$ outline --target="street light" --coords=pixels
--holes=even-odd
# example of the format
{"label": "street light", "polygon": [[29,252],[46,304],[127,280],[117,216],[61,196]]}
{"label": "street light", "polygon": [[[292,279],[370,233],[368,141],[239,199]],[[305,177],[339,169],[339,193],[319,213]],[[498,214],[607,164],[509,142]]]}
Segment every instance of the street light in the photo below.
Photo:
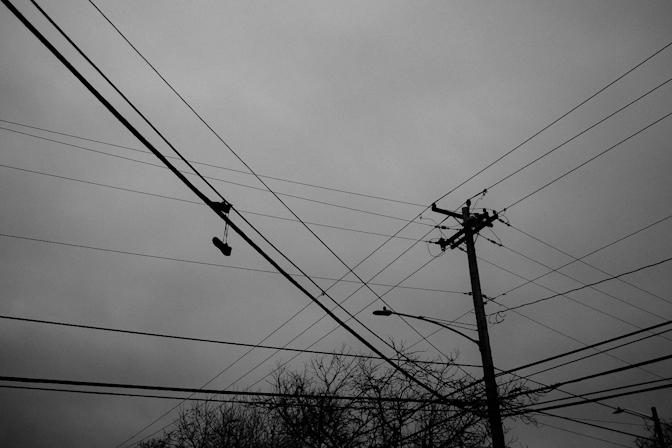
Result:
{"label": "street light", "polygon": [[619,414],[624,413],[628,414],[653,421],[656,440],[660,448],[664,448],[664,439],[661,424],[658,415],[656,407],[651,407],[652,416],[651,416],[635,411],[618,407],[614,410],[612,414]]}
{"label": "street light", "polygon": [[409,318],[416,319],[428,322],[437,325],[455,333],[465,338],[474,343],[480,347],[480,344],[478,340],[471,337],[458,330],[451,327],[441,322],[418,315],[411,315],[390,310],[384,306],[382,310],[375,310],[371,313],[374,315],[381,316],[387,316],[396,315]]}

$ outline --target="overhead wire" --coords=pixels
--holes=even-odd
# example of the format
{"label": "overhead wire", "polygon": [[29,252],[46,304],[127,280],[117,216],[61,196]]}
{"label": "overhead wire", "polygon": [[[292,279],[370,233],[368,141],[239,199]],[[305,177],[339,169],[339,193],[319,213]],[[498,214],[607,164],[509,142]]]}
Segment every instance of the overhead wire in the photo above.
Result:
{"label": "overhead wire", "polygon": [[[599,314],[606,316],[635,328],[642,328],[641,326],[602,309],[571,297],[566,294],[591,287],[610,280],[612,278],[608,278],[597,282],[589,284],[583,284],[583,286],[563,292],[558,292],[553,289],[539,283],[531,281],[536,285],[553,293],[553,295],[540,299],[530,301],[517,306],[511,306],[505,305],[495,297],[488,300],[503,308],[503,310],[488,314],[488,317],[499,316],[503,313],[511,311],[518,313],[516,310],[530,305],[557,297],[562,297],[578,305],[591,310]],[[630,272],[619,274],[621,276],[636,272],[665,263],[672,260],[672,256],[670,258],[659,261],[650,265],[638,268]],[[526,278],[512,271],[483,258],[478,258],[481,260],[519,278],[527,280]],[[664,339],[670,341],[671,339],[665,336],[660,336]],[[661,315],[657,315],[661,319],[666,319]]]}
{"label": "overhead wire", "polygon": [[551,180],[503,208],[501,212],[507,211],[555,183],[590,163],[600,157],[604,155],[659,123],[668,118],[672,113],[672,112],[669,112],[660,117],[609,147],[569,170]]}
{"label": "overhead wire", "polygon": [[[593,398],[586,398],[575,402],[565,403],[537,408],[526,408],[516,412],[516,413],[510,415],[521,415],[535,412],[551,410],[584,405],[611,399],[657,391],[666,390],[672,388],[672,383],[640,389],[633,391],[628,391],[615,394],[611,394]],[[538,404],[542,406],[543,402]]]}
{"label": "overhead wire", "polygon": [[[568,143],[584,133],[605,121],[658,89],[670,82],[672,78],[670,78],[627,104],[616,111],[608,115],[560,145],[555,147],[539,158],[508,176],[502,180],[496,182],[493,186],[497,185],[514,174],[521,171],[532,163],[537,161]],[[533,194],[588,163],[612,149],[621,144],[668,117],[672,112],[655,121],[626,138],[604,151],[559,177],[545,185],[543,188],[536,190]],[[633,68],[636,68],[670,46],[671,42]],[[529,195],[513,204],[515,205],[531,195]],[[499,213],[504,212],[512,206],[508,206]],[[622,76],[624,76],[632,71],[631,69]],[[483,191],[489,191],[491,187]],[[622,78],[620,76],[617,80]]]}
{"label": "overhead wire", "polygon": [[[93,1],[89,0],[91,4],[115,30],[152,69],[164,82],[182,101],[217,138],[252,172],[254,172],[245,163],[221,137],[194,109],[184,98],[147,59],[130,41],[124,34],[100,9]],[[671,42],[643,60],[584,100],[574,107],[513,149],[482,170],[476,173],[472,178],[499,161],[556,123],[569,114],[583,105],[602,92],[670,46]],[[371,253],[373,254],[381,247],[387,243],[389,239]],[[440,198],[442,199],[450,193],[448,193]],[[407,226],[405,225],[400,231]],[[264,184],[263,180],[259,179]],[[410,326],[408,322],[405,323]],[[313,232],[308,228],[309,231]]]}
{"label": "overhead wire", "polygon": [[[167,139],[148,119],[79,47],[64,31],[40,6],[35,0],[29,0],[59,33],[96,71],[152,129],[196,175],[226,203],[229,203],[219,192]],[[335,282],[325,290],[319,285],[269,240],[233,206],[230,206],[240,218],[279,254],[300,272],[321,291],[321,294],[330,299],[335,305],[339,307],[372,335],[393,350],[397,351],[389,342],[374,332],[365,324],[355,317],[337,301],[326,292],[339,282]],[[351,273],[375,295],[378,294],[360,278],[358,274],[342,260],[292,209],[260,178],[256,174],[234,150],[217,134],[218,137],[232,153],[276,198],[315,238],[345,266],[348,271],[343,277]],[[163,156],[162,162],[167,165],[171,163]],[[224,220],[233,227],[227,215]],[[408,326],[419,334],[411,324],[407,322]],[[175,174],[182,174],[174,168]],[[187,177],[182,176],[184,183]],[[437,351],[442,352],[434,346]],[[151,151],[152,148],[146,145]],[[210,200],[204,197],[205,201]],[[332,317],[336,316],[331,312]],[[220,214],[223,218],[225,214]],[[397,352],[398,355],[404,355]]]}
{"label": "overhead wire", "polygon": [[[529,316],[517,310],[513,310],[514,313],[553,332],[580,344],[585,346],[586,344],[581,340]],[[485,263],[498,268],[512,275],[522,279],[527,280],[526,278],[512,271],[482,257],[476,257],[481,261]],[[599,313],[637,328],[639,327],[606,311],[600,310]],[[607,353],[606,355],[627,365],[631,365],[629,362],[613,354]],[[557,291],[538,283],[534,283],[538,286],[551,292],[556,293]],[[642,368],[639,369],[651,375],[659,377],[659,375]],[[496,300],[489,300],[493,303],[504,308],[505,306]]]}
{"label": "overhead wire", "polygon": [[[152,193],[146,191],[107,184],[66,176],[55,174],[50,172],[34,170],[1,163],[0,167],[26,173],[40,175],[57,179],[71,181],[124,192],[133,193],[147,196],[203,206],[202,202],[195,201],[162,194]],[[307,224],[315,226],[355,233],[380,237],[389,237],[393,235],[376,232],[329,224],[306,221]],[[243,209],[239,209],[242,213],[290,222],[298,222],[295,219],[276,215],[251,211]],[[396,239],[415,241],[415,238],[400,236],[392,236]]]}
{"label": "overhead wire", "polygon": [[475,401],[455,400],[436,401],[406,397],[385,397],[355,396],[300,393],[267,392],[243,390],[207,389],[188,387],[163,386],[143,384],[124,383],[93,381],[71,380],[37,377],[29,377],[1,375],[0,381],[17,383],[40,384],[87,387],[94,388],[104,388],[129,390],[143,390],[161,392],[172,392],[193,393],[232,396],[240,396],[276,398],[312,399],[319,400],[330,399],[390,402],[422,403],[429,402],[464,406],[477,403]]}
{"label": "overhead wire", "polygon": [[[120,444],[121,446],[170,413],[174,408],[167,411]],[[434,260],[434,258],[430,258],[418,268],[396,283],[397,286],[402,283],[412,276],[416,274]],[[338,330],[339,327],[333,327],[332,329],[307,346],[306,349],[310,349]],[[320,318],[305,329],[285,344],[284,347],[290,344],[319,322],[323,318]],[[266,357],[262,362],[258,363],[244,374],[247,375],[258,368],[261,365],[280,351],[276,349],[276,352]],[[157,433],[176,422],[172,421],[153,433],[136,442],[135,445]],[[279,365],[278,368],[284,367],[301,355],[297,353]],[[249,386],[253,387],[274,373],[274,371],[270,371]],[[374,299],[356,312],[353,314],[358,315],[377,300]],[[385,270],[388,266],[396,261],[395,259],[373,276],[372,279],[376,277]],[[343,302],[353,296],[362,286],[360,285],[358,289],[345,298]],[[382,294],[385,295],[395,289],[394,285]],[[398,257],[404,256],[402,252]],[[457,368],[467,367],[462,365]],[[242,377],[235,380],[239,381]]]}
{"label": "overhead wire", "polygon": [[[661,265],[670,261],[672,261],[672,257],[667,257],[667,258],[618,274],[590,283],[558,293],[545,297],[526,302],[521,304],[510,307],[509,306],[500,304],[502,306],[508,311],[518,309],[536,304],[561,296],[588,288],[628,275],[635,273]],[[658,317],[663,318],[659,314]]]}
{"label": "overhead wire", "polygon": [[[437,202],[443,199],[465,184],[473,179],[492,166],[498,163],[512,153],[545,131],[579,108],[640,67],[672,45],[672,41],[668,43],[627,70],[583,100],[571,109],[554,120],[499,157],[463,181],[433,202]],[[388,239],[375,249],[372,254],[376,252],[391,239]],[[426,211],[429,207],[408,222],[414,221]],[[407,225],[405,225],[396,234],[404,230]],[[421,238],[425,238],[429,233],[428,233]],[[434,333],[441,331],[437,329]]]}
{"label": "overhead wire", "polygon": [[[81,329],[141,336],[148,336],[167,339],[180,340],[225,345],[239,347],[254,347],[259,349],[274,350],[330,356],[363,359],[380,360],[381,358],[371,355],[342,352],[315,350],[247,343],[208,338],[194,337],[140,330],[134,330],[97,325],[59,321],[4,314],[0,314],[0,319],[10,320],[15,321]],[[414,362],[420,364],[446,365],[445,362],[422,360],[415,360]],[[474,364],[455,363],[451,362],[450,364],[458,364],[468,367],[481,367]],[[397,362],[404,361],[403,359],[395,358],[391,358]]]}
{"label": "overhead wire", "polygon": [[[271,403],[261,400],[225,399],[206,397],[166,395],[147,394],[124,392],[103,391],[95,390],[46,387],[39,387],[4,384],[0,384],[0,389],[9,389],[48,392],[57,392],[77,394],[132,398],[145,398],[175,400],[194,402],[240,404],[261,407],[297,407],[320,408],[327,407],[331,409],[340,407],[345,409],[358,410],[380,410],[380,404],[373,406],[357,406],[350,404],[341,406],[333,403],[326,405],[318,403],[322,399],[349,399],[337,396],[318,396],[312,397],[318,402],[307,402],[303,401],[297,403],[290,400],[284,401],[275,401]],[[394,408],[386,404],[382,404],[387,409]],[[287,398],[293,398],[296,396],[287,394]],[[352,397],[351,402],[361,397]],[[382,402],[389,404],[392,400]]]}
{"label": "overhead wire", "polygon": [[594,440],[600,441],[615,446],[626,448],[631,448],[631,445],[626,445],[618,442],[612,441],[592,435],[587,434],[553,425],[545,422],[538,422],[538,424],[554,429]]}
{"label": "overhead wire", "polygon": [[[643,95],[639,98],[625,106],[615,113],[600,121],[600,123],[604,121],[608,118],[612,117],[614,115],[627,107],[628,107],[635,102],[651,93],[664,85],[671,80],[672,80],[672,78],[671,78],[657,87],[656,87]],[[667,45],[663,48],[659,51],[661,51],[668,47],[672,42],[671,43]],[[650,57],[656,56],[654,55],[658,53],[657,51],[655,54]],[[387,241],[383,243],[383,245],[386,244]],[[374,252],[374,254],[377,249],[375,249]],[[446,194],[446,195],[450,193],[450,192]],[[413,219],[417,219],[417,216],[416,218]],[[420,216],[422,214],[421,212]],[[648,60],[647,58],[646,60]],[[486,168],[487,170],[487,167]],[[402,229],[403,231],[403,228]]]}
{"label": "overhead wire", "polygon": [[155,149],[150,142],[131,125],[63,56],[14,6],[9,0],[1,0],[19,20],[50,50],[93,95],[135,136],[165,164],[170,167],[174,174],[201,199],[244,240],[256,251],[287,278],[290,282],[346,328],[354,336],[362,343],[382,358],[395,369],[415,383],[439,399],[444,398],[427,385],[417,379],[387,357],[368,341],[347,325],[299,283],[295,280],[274,260],[259,246],[253,241],[212,202],[165,158],[162,154]]}
{"label": "overhead wire", "polygon": [[[334,327],[322,335],[306,347],[306,349],[310,349],[318,344],[338,330],[338,327]],[[399,281],[397,284],[403,283],[406,280],[427,266],[433,259],[429,259],[422,265],[406,277]],[[375,303],[375,299],[362,307],[353,314],[357,315],[359,314]],[[298,353],[282,363],[281,363],[279,367],[286,366],[301,354]],[[453,363],[451,360],[450,364],[453,364],[458,367],[483,367],[479,365],[469,365],[462,363]],[[287,343],[288,344],[292,342],[311,328],[317,323],[317,321],[308,327],[298,335]],[[256,385],[265,379],[273,373],[272,371],[266,374],[256,381],[252,386]],[[385,295],[394,289],[392,286],[389,290],[384,292],[383,295]],[[422,338],[418,341],[424,340]]]}
{"label": "overhead wire", "polygon": [[[618,409],[615,407],[601,403],[605,400],[613,398],[617,398],[660,390],[665,390],[672,387],[672,383],[652,387],[602,396],[591,398],[585,395],[593,395],[597,393],[603,393],[604,391],[593,392],[586,394],[573,394],[581,399],[573,402],[549,406],[535,407],[547,403],[555,402],[557,400],[553,400],[546,402],[542,402],[527,406],[523,406],[506,412],[503,416],[508,417],[519,416],[534,413],[539,413],[545,411],[588,404],[595,403],[608,407],[612,409]],[[420,433],[432,429],[432,428],[444,423],[450,419],[441,420],[418,430],[404,437],[403,440],[407,440]]]}
{"label": "overhead wire", "polygon": [[[584,347],[547,358],[512,369],[506,371],[499,370],[497,376],[508,374],[512,374],[520,379],[529,381],[542,386],[542,389],[549,389],[549,385],[532,378],[531,375],[522,375],[515,373],[516,371],[573,354],[589,349],[593,349],[598,346],[657,328],[672,324],[672,320],[636,331],[632,332],[592,344],[588,345],[577,339],[524,315],[523,316],[553,331],[584,345]],[[595,399],[591,399],[585,396],[587,394],[577,394],[557,387],[553,389],[575,398],[578,398],[588,403],[595,403],[613,410],[618,408],[602,402],[602,398]],[[453,392],[453,395],[483,382],[482,379],[471,383]],[[631,367],[633,365],[618,357],[611,356]],[[652,382],[659,382],[667,379],[655,374],[653,374],[661,379]],[[635,367],[650,373],[652,373],[640,366]],[[600,354],[609,351],[603,349]],[[412,343],[409,348],[413,347]],[[466,311],[463,316],[467,314]],[[650,390],[648,388],[645,392]]]}
{"label": "overhead wire", "polygon": [[[541,276],[546,276],[552,272],[556,272],[563,277],[570,279],[582,285],[579,289],[589,288],[609,298],[662,320],[666,319],[663,315],[646,309],[608,292],[601,289],[595,288],[596,284],[619,278],[628,274],[636,272],[663,263],[660,262],[650,266],[646,266],[633,271],[608,278],[594,284],[589,284],[570,275],[553,268],[544,263],[517,250],[511,248],[501,243],[495,242],[493,243],[512,252],[529,261],[549,269],[547,273]],[[565,295],[576,290],[570,290],[563,293],[558,293],[551,297],[526,302],[525,304],[514,307],[504,306],[508,308],[520,308],[557,297],[563,297],[570,301],[599,313],[603,314],[603,310],[578,300]],[[495,316],[499,316],[508,310],[489,313],[489,317]],[[487,300],[493,301],[497,301],[500,296],[507,295],[503,293]],[[631,323],[629,325],[636,326]],[[620,319],[614,316],[615,319]],[[536,284],[536,282],[529,282]]]}
{"label": "overhead wire", "polygon": [[[333,316],[338,323],[343,321],[335,315],[300,284],[295,280],[260,247],[253,241],[197,188],[182,174],[124,117],[84,78],[81,74],[33,25],[9,0],[0,0],[45,47],[91,92],[106,109],[165,164],[171,167],[174,174],[201,199],[210,205],[213,211],[230,226],[233,231],[235,232],[272,265],[282,273],[296,287],[312,300]],[[400,373],[439,399],[443,397],[401,368],[355,331],[346,324],[342,323],[356,338],[375,353],[380,355],[389,364]]]}
{"label": "overhead wire", "polygon": [[[550,385],[545,388],[541,388],[536,390],[528,391],[528,393],[541,392],[555,389],[559,387],[605,376],[637,368],[642,366],[660,363],[672,359],[672,354],[669,354],[649,359],[628,365],[606,370],[575,378],[568,380],[564,380]],[[661,380],[668,381],[672,378],[661,378]]]}
{"label": "overhead wire", "polygon": [[[651,228],[672,218],[672,213],[654,221],[613,241],[608,244],[579,257],[577,257],[568,252],[563,250],[532,234],[521,229],[510,223],[504,222],[504,224],[522,234],[572,259],[573,260],[560,266],[549,273],[549,274],[572,264],[578,262],[606,275],[613,275],[613,274],[592,264],[584,260],[597,252],[607,248]],[[667,303],[672,305],[672,301],[631,282],[620,278],[616,280],[629,286]],[[501,294],[500,296],[526,285],[528,282],[520,284],[516,287]],[[535,281],[547,274],[534,278]]]}
{"label": "overhead wire", "polygon": [[[453,191],[480,174],[548,129],[584,105],[658,55],[672,45],[672,41],[668,43],[652,53],[605,85],[600,88],[566,112],[548,124],[516,146],[492,162],[459,185],[435,201],[436,202],[446,197]],[[197,117],[225,146],[235,154],[231,147],[222,138],[184,98],[172,85],[137,48],[111,20],[92,0],[88,1],[114,29],[145,62]],[[671,79],[641,96],[643,97],[670,81]],[[251,171],[250,167],[245,164],[243,160],[239,158],[246,166]],[[632,102],[638,101],[641,97]]]}
{"label": "overhead wire", "polygon": [[[378,296],[377,292],[366,283],[355,270],[362,262],[352,267],[339,255],[309,226],[294,211],[252,168],[232,147],[229,143],[224,140],[206,121],[194,108],[172,85],[124,34],[100,8],[91,0],[89,2],[114,29],[134,51],[161,79],[195,115],[201,123],[205,125],[228,150],[232,155],[242,163],[245,167],[305,228],[310,234],[345,267],[347,271],[343,276],[344,277],[351,274],[365,286],[373,295]],[[369,329],[365,324],[354,317],[355,321],[368,330],[374,336],[393,350],[395,349],[385,340]],[[406,325],[423,338],[422,333],[420,333],[408,320],[402,319]],[[437,347],[427,340],[427,343],[444,356],[448,357]],[[387,304],[380,296],[376,298]],[[341,308],[348,314],[353,317],[345,308]],[[36,0],[31,0],[34,4]],[[194,169],[191,165],[190,168]]]}
{"label": "overhead wire", "polygon": [[[653,384],[662,383],[669,383],[672,379],[671,377],[667,377],[659,379],[644,381],[618,386],[611,387],[602,389],[595,391],[586,392],[581,394],[581,398],[588,398],[591,396],[603,393],[609,392],[620,391],[635,388],[633,387],[649,386]],[[573,397],[561,397],[557,398],[548,400],[541,402],[535,403],[535,405],[546,404],[561,402],[566,401]],[[551,385],[549,388],[553,386]]]}
{"label": "overhead wire", "polygon": [[[164,165],[154,163],[118,154],[111,153],[100,150],[58,140],[6,127],[0,126],[0,130],[11,132],[18,134],[75,148],[96,154],[115,158],[162,169],[167,169]],[[344,205],[293,194],[276,192],[279,195],[308,202],[341,209],[391,220],[407,222],[406,218]],[[203,179],[234,185],[239,187],[267,193],[266,189],[234,181],[212,176],[200,175],[190,172],[181,170],[182,173],[189,176],[196,176]],[[415,222],[415,224],[427,227],[431,227],[431,225],[420,222]],[[182,160],[178,157],[170,157],[174,160]],[[295,218],[298,223],[299,221]]]}
{"label": "overhead wire", "polygon": [[[532,362],[509,369],[505,370],[501,370],[495,375],[498,377],[516,372],[543,364],[580,353],[588,350],[592,350],[598,347],[625,339],[665,327],[672,325],[672,319],[668,321],[649,326],[635,331],[630,332],[606,339],[590,344],[586,344],[582,347],[554,355]],[[588,357],[594,356],[634,343],[653,337],[650,333],[642,338],[592,353]],[[530,376],[538,374],[535,373],[524,376],[520,378],[531,380]],[[672,328],[662,330],[666,332],[672,331]],[[569,362],[575,362],[581,359],[571,361]]]}
{"label": "overhead wire", "polygon": [[[359,192],[316,184],[310,183],[274,176],[259,174],[259,177],[292,184],[361,197],[406,205],[410,205],[424,208],[424,204]],[[89,138],[78,135],[27,124],[0,118],[0,122],[28,128],[90,142],[119,148],[146,154],[152,154],[150,152],[138,148],[117,144],[102,140]],[[250,172],[211,163],[189,159],[192,164],[247,175],[253,175]],[[170,159],[180,159],[173,156],[166,156]]]}
{"label": "overhead wire", "polygon": [[[283,275],[276,271],[252,267],[229,265],[191,259],[164,256],[142,252],[130,251],[83,244],[71,242],[59,241],[51,239],[39,238],[22,235],[0,232],[0,237],[46,244],[51,245],[78,248],[130,256],[183,263],[245,271],[262,273],[274,275]],[[399,285],[394,289],[404,289],[437,293],[442,293],[466,295],[466,292]],[[339,279],[329,277],[310,275],[314,279],[329,281],[334,281]],[[379,283],[370,283],[371,285],[383,287],[391,287],[391,284]],[[341,279],[339,282],[359,284],[359,282],[354,280]],[[294,277],[302,278],[305,274],[289,274]]]}
{"label": "overhead wire", "polygon": [[656,440],[649,437],[644,436],[636,434],[630,432],[608,427],[601,425],[581,420],[582,419],[573,418],[550,413],[542,411],[537,412],[545,416],[573,422],[579,424],[596,428],[619,434],[631,436],[637,438],[651,441],[656,442]]}
{"label": "overhead wire", "polygon": [[465,184],[502,160],[550,128],[575,111],[596,97],[615,84],[664,51],[672,45],[672,40],[651,54],[624,72],[608,83],[603,86],[570,109],[528,137],[520,143],[497,158],[471,176],[454,188],[439,198],[436,203],[448,196],[458,188]]}
{"label": "overhead wire", "polygon": [[[365,261],[368,257],[361,261],[353,269],[346,263],[315,233],[309,226],[305,224],[297,214],[263,181],[247,164],[214,130],[208,125],[184,99],[178,93],[178,95],[183,101],[199,118],[217,137],[234,155],[237,158],[246,166],[251,173],[255,175],[260,182],[274,195],[279,202],[281,202],[290,213],[295,216],[295,218],[301,222],[304,226],[314,237],[318,239],[322,245],[338,259],[348,270],[342,277],[343,278],[350,273],[352,273],[359,280],[363,282],[364,286],[368,289],[375,295],[377,294],[369,285],[364,282],[354,270],[358,266]],[[152,68],[167,84],[169,84],[147,60],[141,54],[123,34],[114,25],[100,10],[93,2],[90,2],[106,19],[129,44]],[[280,251],[262,235],[259,232],[248,220],[243,216],[234,208],[234,209],[245,222],[249,225],[273,247],[285,258],[293,265],[302,272],[299,268]],[[346,313],[352,317],[361,325],[365,328],[373,335],[394,350],[396,350],[389,343],[373,332],[364,324],[355,317],[344,308],[341,307]],[[325,290],[323,290],[319,285],[315,284],[315,285],[322,290],[322,295],[325,295],[329,298],[338,306],[341,305],[337,302],[326,293],[329,289],[338,282],[334,282],[334,285],[332,285]],[[408,326],[419,335],[422,337],[424,337],[414,326],[404,319],[405,324]],[[440,353],[442,353],[440,349],[432,344],[432,343],[428,341],[426,342],[430,345]],[[196,171],[194,167],[189,164],[182,156],[182,155],[178,153],[179,156],[189,165],[192,170]],[[228,367],[221,372],[212,379],[216,378],[228,368]],[[37,6],[41,10],[34,0],[30,1]],[[173,87],[169,85],[170,88],[177,94],[177,93]],[[242,358],[238,358],[234,363],[238,362]],[[396,232],[394,236],[399,235]],[[385,241],[388,241],[392,238],[387,238],[389,239]],[[311,281],[310,277],[306,277]],[[382,300],[379,296],[378,300]],[[43,15],[47,15],[43,12],[42,10]],[[445,355],[444,353],[444,357],[449,358]],[[56,25],[50,20],[52,24]],[[173,150],[177,152],[174,147]],[[62,30],[60,34],[63,34]],[[68,39],[73,45],[73,43]],[[230,363],[229,367],[232,365]],[[117,91],[119,90],[115,88]],[[203,179],[206,183],[205,179]]]}
{"label": "overhead wire", "polygon": [[[518,375],[514,372],[578,353],[639,334],[672,324],[672,320],[666,322],[650,326],[650,327],[624,334],[604,340],[576,349],[549,357],[511,369],[503,371],[499,369],[497,376],[509,374],[514,374],[520,378],[541,385],[543,390],[548,390],[550,386],[532,378],[531,375]],[[573,403],[595,403],[613,410],[618,408],[602,401],[610,397],[589,398],[596,393],[604,393],[605,391],[592,392],[584,394],[573,393],[560,388],[562,386],[556,386],[553,390],[564,393],[572,398],[578,398],[583,401],[577,401]],[[484,380],[468,384],[452,393],[458,393],[482,382]],[[668,377],[650,381],[642,384],[651,384],[663,381],[669,381]],[[436,424],[422,430],[421,431],[427,430],[445,421],[441,421]],[[628,395],[639,393],[637,390],[631,393]],[[650,391],[650,389],[646,389],[641,393]],[[627,388],[635,387],[631,385]],[[414,433],[407,437],[415,435]],[[665,385],[662,389],[666,389]]]}
{"label": "overhead wire", "polygon": [[[96,91],[56,49],[42,36],[37,31],[25,18],[19,17],[22,21],[52,52],[106,107],[123,124],[186,185],[192,189],[205,203],[254,248],[281,272],[285,273],[285,277],[334,318],[337,317],[318,300],[290,276],[274,261],[233,224],[226,213],[222,213],[208,198],[189,182],[187,178],[160,153]],[[60,27],[53,20],[39,5],[35,0],[30,1],[40,12],[77,51],[107,82],[126,102],[161,138],[186,165],[227,204],[229,203],[210,182],[204,177],[198,171],[137,108]],[[234,207],[230,206],[234,212],[268,244],[312,283],[327,297],[338,305],[336,301],[290,259],[270,241]],[[260,343],[264,342],[309,306],[308,303],[263,338]],[[249,350],[217,375],[208,381],[205,385],[210,383],[229,368],[255,349],[251,348]],[[359,341],[372,348],[371,344],[358,334],[351,330],[351,332]],[[371,333],[386,344],[388,343],[363,325]],[[21,14],[12,6],[13,11],[17,17]],[[374,352],[381,354],[376,348]],[[9,6],[8,2],[2,2]]]}
{"label": "overhead wire", "polygon": [[497,186],[531,166],[535,164],[579,137],[627,109],[633,105],[667,84],[672,81],[672,77],[662,82],[624,105],[613,112],[603,117],[570,138],[565,140],[561,143],[540,155],[487,187],[487,190],[491,190]]}

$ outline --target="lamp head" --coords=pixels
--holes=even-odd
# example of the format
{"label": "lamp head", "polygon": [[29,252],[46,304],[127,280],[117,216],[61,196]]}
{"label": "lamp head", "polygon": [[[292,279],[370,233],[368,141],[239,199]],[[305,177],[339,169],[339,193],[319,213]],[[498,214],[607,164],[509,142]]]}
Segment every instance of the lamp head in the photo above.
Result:
{"label": "lamp head", "polygon": [[373,313],[374,315],[381,316],[390,316],[392,313],[393,312],[385,307],[384,306],[382,310],[374,310]]}

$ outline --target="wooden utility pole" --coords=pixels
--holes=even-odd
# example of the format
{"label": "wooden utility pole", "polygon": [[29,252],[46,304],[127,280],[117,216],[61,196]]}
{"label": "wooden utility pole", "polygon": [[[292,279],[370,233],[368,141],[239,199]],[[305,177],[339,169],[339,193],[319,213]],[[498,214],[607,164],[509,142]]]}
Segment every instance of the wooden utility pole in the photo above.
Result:
{"label": "wooden utility pole", "polygon": [[652,417],[654,424],[654,429],[658,446],[661,448],[665,448],[665,443],[663,434],[660,420],[657,411],[656,406],[651,407]]}
{"label": "wooden utility pole", "polygon": [[446,240],[442,238],[437,242],[444,251],[449,245],[452,250],[465,242],[472,289],[472,295],[478,332],[478,342],[482,361],[490,430],[494,448],[505,448],[505,441],[499,405],[499,400],[485,312],[479,277],[474,241],[474,237],[484,226],[492,227],[492,222],[498,218],[497,212],[490,216],[487,212],[475,215],[470,212],[470,203],[468,199],[461,215],[451,211],[440,209],[433,203],[432,210],[462,220],[462,229]]}

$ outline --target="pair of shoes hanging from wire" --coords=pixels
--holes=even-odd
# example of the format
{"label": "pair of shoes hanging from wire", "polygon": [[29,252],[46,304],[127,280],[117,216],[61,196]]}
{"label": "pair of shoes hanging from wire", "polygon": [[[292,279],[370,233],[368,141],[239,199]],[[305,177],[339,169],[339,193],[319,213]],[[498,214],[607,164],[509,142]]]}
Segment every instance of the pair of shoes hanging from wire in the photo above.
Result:
{"label": "pair of shoes hanging from wire", "polygon": [[[213,237],[212,240],[213,244],[226,256],[230,256],[232,252],[232,248],[228,243],[228,237],[229,225],[227,221],[224,230],[222,240],[217,237]],[[220,203],[216,203],[217,209],[228,215],[231,207],[231,204],[225,201]]]}

